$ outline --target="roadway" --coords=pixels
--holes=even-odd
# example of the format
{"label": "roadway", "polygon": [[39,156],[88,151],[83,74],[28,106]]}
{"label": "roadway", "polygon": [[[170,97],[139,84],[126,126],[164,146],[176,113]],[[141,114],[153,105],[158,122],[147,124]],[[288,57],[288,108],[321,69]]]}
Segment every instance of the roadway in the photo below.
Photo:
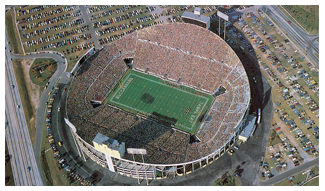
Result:
{"label": "roadway", "polygon": [[267,186],[272,185],[283,180],[296,174],[302,171],[318,164],[319,164],[319,158],[317,158],[310,161],[304,163],[299,166],[292,169],[286,171],[272,178],[265,181],[261,181],[259,184],[259,186]]}
{"label": "roadway", "polygon": [[[30,144],[21,144],[27,146],[31,149],[29,152],[32,153],[34,160],[36,160],[35,166],[35,173],[38,172],[38,169],[41,169],[40,162],[41,146],[43,125],[44,121],[44,115],[46,108],[45,104],[47,101],[49,96],[48,94],[51,89],[55,86],[56,81],[66,74],[67,64],[67,60],[59,53],[52,51],[47,51],[40,53],[31,53],[26,55],[14,54],[11,51],[10,45],[8,42],[7,31],[6,34],[6,70],[10,80],[6,81],[6,86],[10,86],[14,84],[17,88],[16,78],[15,78],[11,60],[14,59],[24,59],[47,58],[51,58],[57,61],[58,66],[55,72],[49,80],[49,84],[48,88],[44,90],[40,98],[40,101],[36,113],[36,118],[35,122],[36,134],[35,142],[31,143],[25,119],[25,116],[20,118],[24,121],[20,123],[26,126],[26,131],[24,135],[28,136]],[[11,94],[16,95],[18,94],[19,100],[15,102],[21,105],[18,89],[14,88],[10,91],[15,91]],[[9,93],[7,93],[10,89],[6,89],[6,103]],[[18,154],[16,153],[8,153],[13,156]],[[20,111],[21,115],[24,115],[21,107]],[[42,179],[39,185],[43,185]],[[16,185],[22,185],[20,184],[15,182]],[[12,113],[9,117],[13,117]],[[11,142],[7,144],[11,146]],[[14,179],[18,179],[16,176]],[[20,182],[25,184],[26,182]],[[37,185],[36,183],[32,185]],[[6,113],[7,116],[7,110]]]}
{"label": "roadway", "polygon": [[[44,185],[39,173],[39,169],[41,169],[40,161],[43,127],[45,120],[46,107],[47,107],[46,103],[50,97],[49,93],[60,81],[62,87],[70,82],[71,78],[67,77],[67,60],[62,54],[54,51],[45,51],[29,53],[25,55],[15,54],[11,52],[10,44],[6,42],[6,70],[7,68],[7,61],[10,62],[11,68],[12,66],[11,60],[18,59],[52,58],[56,61],[58,65],[57,69],[50,79],[48,87],[42,93],[37,107],[35,124],[36,134],[35,143],[31,143],[25,119],[25,116],[21,117],[24,121],[26,129],[24,135],[28,137],[30,144],[26,144],[16,141],[17,137],[14,133],[17,132],[12,130],[13,125],[19,127],[16,124],[18,120],[14,120],[12,112],[15,107],[7,106],[8,88],[13,84],[18,84],[15,82],[9,83],[6,79],[6,118],[10,125],[6,129],[6,139],[8,144],[8,148],[12,163],[12,169],[15,182],[15,185]],[[70,162],[71,166],[77,168],[80,174],[85,175],[83,176],[88,178],[90,169],[84,170],[81,158],[77,159],[75,152],[75,144],[65,144],[60,150],[65,156],[66,160]],[[93,25],[89,22],[89,16],[86,10],[86,6],[80,6],[81,10],[83,14],[81,15],[89,26],[91,30]],[[59,127],[58,123],[65,125],[63,121],[65,109],[63,108],[59,120],[56,114],[57,122],[57,129],[55,132],[56,135],[62,136],[59,131]],[[101,48],[98,43],[98,36],[97,38],[93,29],[90,31],[93,39],[95,37],[94,43],[97,49]],[[30,157],[22,157],[25,153],[22,152],[23,148],[19,148],[23,146],[28,146]],[[33,180],[36,178],[28,178],[28,173],[22,173],[26,171],[30,173],[29,177],[35,177],[39,179]],[[11,74],[13,80],[15,81],[15,77],[12,68]],[[70,133],[68,131],[69,137],[69,142],[73,140]],[[32,168],[29,172],[27,169],[27,164]],[[66,97],[62,100],[58,99],[61,102],[65,102]],[[17,87],[14,93],[19,93]],[[7,108],[9,108],[10,113],[7,114]],[[7,32],[6,34],[6,41],[8,42]],[[67,134],[64,133],[64,137],[67,138]],[[23,113],[22,107],[19,112]],[[21,103],[21,100],[15,103]],[[34,175],[38,172],[38,176]],[[28,161],[33,159],[33,162]],[[90,166],[94,165],[92,162]],[[61,104],[64,107],[64,103]]]}
{"label": "roadway", "polygon": [[49,95],[48,94],[55,85],[56,81],[63,75],[65,74],[65,71],[67,67],[67,63],[66,59],[59,54],[58,54],[54,52],[47,52],[47,51],[42,54],[34,53],[26,55],[22,55],[9,53],[7,54],[10,55],[12,59],[24,59],[45,58],[51,58],[57,61],[57,65],[58,65],[57,69],[50,79],[49,80],[50,84],[49,82],[48,88],[44,90],[41,96],[39,101],[39,105],[37,107],[35,125],[36,130],[36,134],[35,143],[33,143],[33,148],[38,166],[39,170],[41,168],[40,163],[41,146],[43,125],[44,121],[44,116],[46,108],[46,103],[48,99]]}
{"label": "roadway", "polygon": [[300,27],[293,23],[288,23],[289,19],[290,20],[278,7],[274,5],[269,5],[271,6],[263,6],[263,8],[270,17],[277,23],[274,23],[280,27],[280,30],[285,31],[285,33],[288,37],[297,47],[303,54],[307,55],[312,63],[317,67],[319,66],[319,61],[318,57],[313,54],[316,53],[319,55],[319,48],[318,44],[316,40],[318,39],[318,35],[311,35],[306,32],[300,28]]}
{"label": "roadway", "polygon": [[26,121],[22,106],[21,105],[21,101],[14,72],[13,67],[11,60],[12,60],[10,52],[10,46],[8,42],[7,33],[6,34],[6,40],[5,79],[5,114],[7,123],[6,126],[5,135],[8,147],[8,151],[10,156],[10,160],[13,174],[14,182],[16,186],[21,185],[19,186],[35,185],[40,186],[44,185],[42,179],[40,175],[39,168],[36,162],[34,152],[30,138]]}
{"label": "roadway", "polygon": [[[257,14],[256,10],[259,9],[265,10],[269,17],[270,17],[276,22],[275,24],[279,26],[281,31],[285,31],[285,33],[288,37],[297,47],[303,54],[308,56],[312,63],[317,67],[319,66],[319,61],[318,57],[313,54],[316,53],[319,55],[319,44],[316,40],[319,38],[319,34],[314,35],[308,34],[305,30],[298,26],[294,23],[289,24],[287,21],[292,20],[286,16],[277,6],[273,5],[265,6],[267,5],[255,5],[255,6],[248,8],[232,12],[227,14],[231,21],[233,16],[241,16],[248,12],[253,12],[256,16]],[[216,17],[211,19],[211,23],[216,21],[219,19]]]}
{"label": "roadway", "polygon": [[89,14],[87,10],[88,9],[87,7],[89,6],[85,5],[80,5],[80,10],[82,13],[82,15],[78,18],[83,18],[85,22],[89,27],[89,31],[91,35],[91,39],[86,41],[87,42],[93,41],[94,43],[95,50],[96,49],[101,49],[103,46],[99,44],[99,39],[101,38],[97,36],[95,32],[98,29],[93,28],[93,23],[94,22],[90,21],[90,18],[91,14]]}

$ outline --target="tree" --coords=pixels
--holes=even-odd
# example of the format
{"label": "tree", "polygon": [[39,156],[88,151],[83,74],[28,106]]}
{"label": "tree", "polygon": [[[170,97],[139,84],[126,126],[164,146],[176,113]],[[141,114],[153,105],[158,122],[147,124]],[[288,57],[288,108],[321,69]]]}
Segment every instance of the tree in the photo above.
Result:
{"label": "tree", "polygon": [[51,64],[48,66],[48,70],[50,73],[54,73],[55,68],[53,64]]}

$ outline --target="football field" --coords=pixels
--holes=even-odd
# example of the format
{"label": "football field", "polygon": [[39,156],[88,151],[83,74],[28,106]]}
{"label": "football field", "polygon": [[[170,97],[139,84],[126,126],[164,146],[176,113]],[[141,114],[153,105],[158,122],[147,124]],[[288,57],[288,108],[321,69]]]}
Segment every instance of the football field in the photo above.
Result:
{"label": "football field", "polygon": [[195,90],[191,88],[174,84],[163,80],[157,77],[141,73],[133,70],[129,70],[118,83],[107,97],[106,101],[110,104],[135,114],[139,113],[162,123],[189,133],[195,134],[200,124],[200,121],[211,104],[213,100],[212,96]]}

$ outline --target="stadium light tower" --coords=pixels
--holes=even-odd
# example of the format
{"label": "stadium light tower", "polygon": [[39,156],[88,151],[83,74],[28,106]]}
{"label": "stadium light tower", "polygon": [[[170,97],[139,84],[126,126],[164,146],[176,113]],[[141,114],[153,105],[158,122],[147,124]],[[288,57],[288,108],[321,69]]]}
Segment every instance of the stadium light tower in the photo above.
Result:
{"label": "stadium light tower", "polygon": [[[217,12],[217,16],[219,16],[219,24],[218,22],[219,26],[219,37],[220,35],[220,23],[221,21],[220,20],[221,18],[225,20],[226,21],[230,20],[229,19],[229,16],[219,11]],[[224,22],[224,39],[225,41],[226,27],[226,22]]]}
{"label": "stadium light tower", "polygon": [[[132,154],[134,163],[136,164],[136,173],[137,171],[138,184],[140,184],[139,177],[139,171],[136,163],[135,162],[134,154],[141,154],[142,158],[142,162],[144,163],[144,160],[143,155],[146,155],[147,153],[145,149],[133,148],[127,148],[127,150],[128,154]],[[148,182],[147,172],[145,168],[145,172],[146,180],[147,185],[149,185]]]}

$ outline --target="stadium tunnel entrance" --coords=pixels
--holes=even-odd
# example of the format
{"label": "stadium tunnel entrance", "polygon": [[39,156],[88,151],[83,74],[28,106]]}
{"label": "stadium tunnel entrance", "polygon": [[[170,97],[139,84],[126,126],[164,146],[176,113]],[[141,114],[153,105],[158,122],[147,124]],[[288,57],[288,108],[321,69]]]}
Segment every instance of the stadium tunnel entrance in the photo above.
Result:
{"label": "stadium tunnel entrance", "polygon": [[125,58],[123,59],[128,68],[131,69],[133,68],[133,59],[135,58],[131,57],[127,57],[129,58]]}
{"label": "stadium tunnel entrance", "polygon": [[102,105],[102,102],[101,101],[91,100],[90,101],[90,102],[93,108],[96,108]]}
{"label": "stadium tunnel entrance", "polygon": [[218,96],[223,94],[227,91],[226,90],[221,84],[213,94],[214,96]]}

